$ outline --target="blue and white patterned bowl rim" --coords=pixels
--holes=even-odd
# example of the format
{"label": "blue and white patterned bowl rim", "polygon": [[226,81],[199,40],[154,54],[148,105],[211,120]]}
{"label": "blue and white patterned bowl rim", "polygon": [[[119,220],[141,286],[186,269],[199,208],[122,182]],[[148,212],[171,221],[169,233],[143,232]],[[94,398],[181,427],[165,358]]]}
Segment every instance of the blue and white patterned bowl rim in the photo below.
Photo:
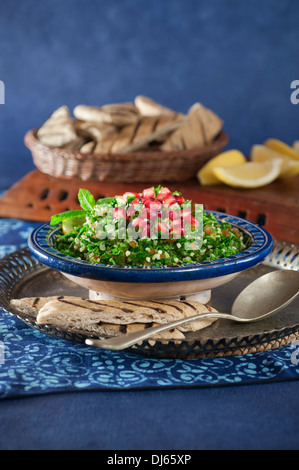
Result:
{"label": "blue and white patterned bowl rim", "polygon": [[213,213],[217,220],[227,222],[238,228],[251,237],[253,243],[242,252],[228,257],[207,262],[182,265],[177,266],[143,267],[121,266],[93,263],[71,257],[58,252],[53,246],[53,240],[59,229],[59,225],[53,226],[47,223],[35,228],[29,237],[28,244],[32,253],[41,263],[58,271],[68,274],[85,278],[108,281],[145,283],[174,282],[213,278],[239,272],[261,263],[271,252],[273,245],[272,237],[266,230],[252,222],[246,220],[239,217],[213,211],[205,211]]}

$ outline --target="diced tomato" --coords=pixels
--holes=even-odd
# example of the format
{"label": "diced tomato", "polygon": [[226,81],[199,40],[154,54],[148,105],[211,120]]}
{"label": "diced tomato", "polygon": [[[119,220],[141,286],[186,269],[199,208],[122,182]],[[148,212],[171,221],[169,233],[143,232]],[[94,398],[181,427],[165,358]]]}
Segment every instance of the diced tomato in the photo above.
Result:
{"label": "diced tomato", "polygon": [[231,236],[230,235],[229,231],[227,230],[222,230],[222,234],[227,237]]}
{"label": "diced tomato", "polygon": [[164,202],[163,205],[165,208],[169,208],[169,207],[177,202],[175,196],[171,195],[172,196],[167,197]]}
{"label": "diced tomato", "polygon": [[147,199],[144,201],[144,205],[146,208],[150,208],[152,210],[159,210],[161,207],[162,203],[160,201],[152,199]]}
{"label": "diced tomato", "polygon": [[146,226],[147,224],[147,219],[140,216],[133,219],[131,223],[133,227],[138,228],[142,228]]}
{"label": "diced tomato", "polygon": [[168,220],[175,220],[179,218],[180,218],[180,214],[177,211],[168,209],[166,210],[164,215],[170,219]]}
{"label": "diced tomato", "polygon": [[185,202],[185,199],[181,196],[175,196],[176,200],[176,202],[179,204],[183,204],[181,203]]}
{"label": "diced tomato", "polygon": [[158,221],[160,222],[156,222],[154,227],[156,231],[160,231],[162,233],[167,234],[169,232],[169,228],[168,227],[165,223]]}
{"label": "diced tomato", "polygon": [[214,231],[214,228],[209,225],[206,225],[203,230],[205,234],[210,235],[212,235]]}
{"label": "diced tomato", "polygon": [[181,209],[181,215],[183,219],[187,222],[191,221],[192,213],[191,209],[183,208],[185,209]]}
{"label": "diced tomato", "polygon": [[140,202],[139,199],[135,198],[137,199],[135,199],[129,203],[131,204],[129,205],[135,205],[139,203]]}
{"label": "diced tomato", "polygon": [[197,219],[193,216],[191,216],[191,227],[198,228],[200,224],[199,223]]}
{"label": "diced tomato", "polygon": [[116,207],[114,210],[114,218],[118,219],[125,218],[126,218],[126,210],[122,207]]}
{"label": "diced tomato", "polygon": [[180,236],[184,236],[186,233],[186,229],[184,221],[181,219],[177,219],[172,222],[172,227],[171,231],[175,238],[179,238]]}
{"label": "diced tomato", "polygon": [[130,206],[127,208],[126,217],[127,221],[129,221],[131,217],[135,215],[136,214],[136,210],[135,210],[134,206]]}
{"label": "diced tomato", "polygon": [[167,197],[171,196],[171,192],[168,187],[164,187],[162,188],[161,188],[157,195],[157,199],[162,202],[164,202],[165,201]]}
{"label": "diced tomato", "polygon": [[234,232],[237,237],[240,238],[241,236],[241,234],[238,228],[234,227],[233,229],[232,227],[232,232]]}
{"label": "diced tomato", "polygon": [[141,237],[141,238],[145,237],[149,237],[150,235],[150,228],[149,224],[147,224],[142,228]]}
{"label": "diced tomato", "polygon": [[147,198],[155,198],[155,190],[152,188],[146,188],[148,189],[144,189],[142,193],[142,197]]}

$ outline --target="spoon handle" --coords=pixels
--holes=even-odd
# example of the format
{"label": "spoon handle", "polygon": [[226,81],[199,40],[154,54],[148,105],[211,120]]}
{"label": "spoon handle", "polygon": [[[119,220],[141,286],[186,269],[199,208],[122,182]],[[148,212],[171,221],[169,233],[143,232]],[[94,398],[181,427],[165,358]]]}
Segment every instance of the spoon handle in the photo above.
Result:
{"label": "spoon handle", "polygon": [[248,320],[235,317],[230,314],[221,313],[215,312],[216,313],[199,314],[164,324],[149,328],[144,330],[131,333],[106,339],[95,339],[89,338],[85,340],[86,345],[94,346],[105,349],[114,350],[121,350],[129,347],[152,336],[164,331],[172,329],[176,327],[192,321],[204,319],[227,319],[240,322],[244,322],[248,321]]}

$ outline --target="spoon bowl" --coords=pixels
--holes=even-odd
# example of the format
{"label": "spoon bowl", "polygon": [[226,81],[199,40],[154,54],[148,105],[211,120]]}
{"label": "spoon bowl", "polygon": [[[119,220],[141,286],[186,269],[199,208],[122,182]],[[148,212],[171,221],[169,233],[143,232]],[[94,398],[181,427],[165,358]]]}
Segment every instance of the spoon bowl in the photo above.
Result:
{"label": "spoon bowl", "polygon": [[85,342],[88,345],[111,350],[120,350],[125,349],[139,342],[159,333],[179,326],[192,321],[203,319],[226,319],[232,321],[247,323],[260,321],[276,313],[281,310],[293,301],[299,293],[299,271],[287,270],[277,270],[264,275],[260,277],[247,286],[237,297],[234,302],[231,310],[231,314],[215,312],[216,313],[199,314],[143,330],[129,334],[101,340],[88,338]]}
{"label": "spoon bowl", "polygon": [[299,292],[299,272],[292,270],[276,270],[258,278],[247,286],[238,296],[232,305],[231,314],[238,319],[252,322],[261,320],[277,312],[286,306],[295,299]]}

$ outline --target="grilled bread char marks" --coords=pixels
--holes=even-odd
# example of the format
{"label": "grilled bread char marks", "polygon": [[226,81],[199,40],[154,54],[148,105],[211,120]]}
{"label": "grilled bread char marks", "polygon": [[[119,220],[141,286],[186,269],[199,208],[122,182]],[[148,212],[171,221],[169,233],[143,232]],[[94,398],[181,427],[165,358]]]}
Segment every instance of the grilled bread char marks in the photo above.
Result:
{"label": "grilled bread char marks", "polygon": [[[102,336],[111,336],[142,330],[151,326],[167,323],[171,321],[202,313],[207,313],[215,310],[198,302],[190,301],[122,301],[116,300],[96,301],[70,296],[54,296],[50,297],[37,297],[18,299],[14,299],[10,302],[14,309],[24,316],[34,318],[38,324],[43,324],[66,330],[82,333],[93,333]],[[211,325],[216,320],[204,319],[190,322],[175,329],[163,332],[155,336],[156,339],[184,339],[184,332],[200,330]]]}
{"label": "grilled bread char marks", "polygon": [[138,121],[133,124],[125,126],[116,132],[108,135],[98,140],[97,149],[99,151],[109,153],[131,153],[140,150],[147,150],[152,143],[162,143],[168,135],[180,126],[183,118],[182,116],[174,114],[175,115],[163,116],[147,116],[141,117]]}
{"label": "grilled bread char marks", "polygon": [[139,112],[135,106],[128,106],[128,104],[116,104],[114,105],[106,105],[102,107],[83,105],[79,105],[74,108],[73,112],[75,117],[80,120],[99,124],[106,123],[111,123],[117,126],[122,126],[134,123],[138,120],[139,116]]}
{"label": "grilled bread char marks", "polygon": [[[165,301],[129,301],[107,300],[105,302],[88,300],[78,298],[74,301],[73,299],[64,298],[48,302],[40,311],[37,318],[37,322],[41,324],[65,323],[77,329],[88,329],[93,325],[97,325],[101,323],[110,323],[120,325],[126,325],[140,323],[146,324],[151,323],[164,324],[174,320],[188,317],[192,315],[209,312],[207,307],[197,302]],[[212,324],[214,320],[208,319],[190,322],[177,328],[181,331],[195,331],[206,327]]]}
{"label": "grilled bread char marks", "polygon": [[[200,303],[195,301],[184,301],[166,300],[164,301],[150,302],[151,304],[155,304],[155,307],[147,307],[149,308],[153,308],[162,315],[159,323],[166,323],[172,320],[193,316],[199,314],[209,313],[216,312],[216,310],[209,306]],[[178,329],[185,332],[192,331],[197,331],[204,328],[208,327],[216,321],[215,319],[203,319],[190,322],[184,325],[179,326]],[[134,300],[134,305],[139,305],[140,307],[147,308],[144,301],[137,304]],[[170,314],[170,308],[174,308],[176,312],[174,315],[175,318],[170,319],[170,315],[173,315],[173,313]],[[125,301],[125,303],[132,305],[132,301]]]}
{"label": "grilled bread char marks", "polygon": [[[158,325],[158,323],[141,323],[123,324],[106,323],[102,321],[95,323],[89,322],[83,326],[81,321],[77,329],[72,321],[68,320],[68,314],[67,317],[56,315],[52,322],[49,318],[45,324],[65,330],[68,329],[74,332],[85,334],[95,334],[101,336],[115,336],[143,330],[149,327]],[[10,303],[16,312],[25,317],[36,321],[40,310],[48,303],[54,301],[59,301],[69,305],[68,312],[71,316],[71,306],[77,306],[78,297],[66,296],[52,296],[50,297],[34,297],[18,299],[12,299]],[[174,329],[161,333],[152,338],[169,339],[179,340],[184,339],[184,335],[179,331]],[[122,310],[126,313],[131,313],[132,309],[124,307]],[[110,307],[107,303],[101,302],[101,305],[105,308]],[[80,299],[89,302],[91,302],[87,299]],[[99,307],[95,310],[98,311]]]}
{"label": "grilled bread char marks", "polygon": [[[112,336],[121,335],[137,331],[141,331],[151,326],[155,326],[159,324],[154,322],[145,323],[138,319],[132,323],[129,315],[134,314],[134,309],[129,308],[121,302],[117,301],[108,301],[99,303],[85,299],[75,299],[63,298],[47,303],[40,312],[37,318],[38,324],[45,324],[55,326],[64,329],[69,329],[76,332],[97,334],[103,336]],[[184,339],[183,333],[176,329],[172,329],[153,336],[154,339],[169,339],[180,340]],[[61,304],[68,306],[64,309]]]}

